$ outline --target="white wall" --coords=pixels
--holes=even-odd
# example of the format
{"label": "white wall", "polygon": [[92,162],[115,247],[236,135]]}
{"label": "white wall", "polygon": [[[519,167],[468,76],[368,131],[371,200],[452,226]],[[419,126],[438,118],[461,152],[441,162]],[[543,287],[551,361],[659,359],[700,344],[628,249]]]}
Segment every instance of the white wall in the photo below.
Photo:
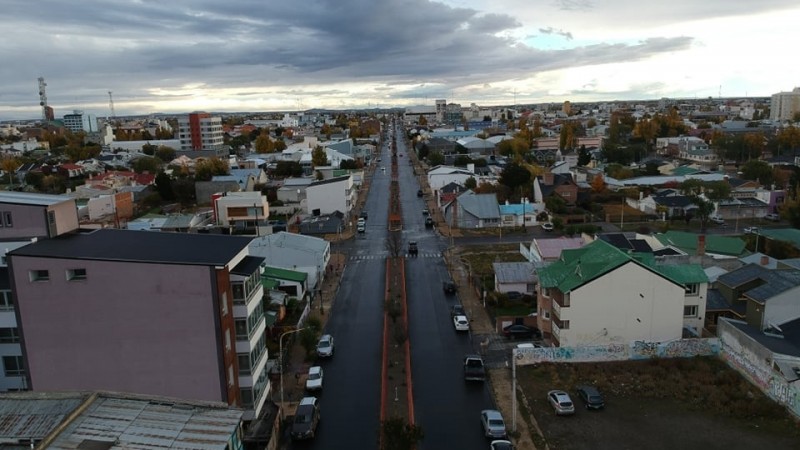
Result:
{"label": "white wall", "polygon": [[353,188],[353,178],[349,177],[341,181],[306,187],[307,213],[311,214],[315,209],[319,209],[321,214],[329,214],[338,211],[347,215],[352,208],[355,200],[355,191]]}
{"label": "white wall", "polygon": [[769,299],[766,303],[764,318],[763,328],[767,328],[771,325],[779,325],[800,317],[800,303],[797,302],[800,297],[800,287],[795,287]]}
{"label": "white wall", "polygon": [[633,262],[629,262],[617,269],[572,291],[570,298],[570,307],[561,308],[560,320],[570,320],[570,328],[559,332],[560,346],[597,345],[614,342],[627,343],[634,341],[663,342],[681,338],[683,324],[684,288],[663,278]]}

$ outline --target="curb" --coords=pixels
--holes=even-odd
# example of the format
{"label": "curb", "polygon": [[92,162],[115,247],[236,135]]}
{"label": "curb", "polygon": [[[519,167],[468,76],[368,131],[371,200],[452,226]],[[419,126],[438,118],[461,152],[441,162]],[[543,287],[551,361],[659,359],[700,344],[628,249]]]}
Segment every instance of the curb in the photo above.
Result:
{"label": "curb", "polygon": [[[415,425],[415,421],[413,395],[412,368],[411,363],[410,336],[407,336],[405,343],[406,385],[407,390],[408,416],[409,414],[408,423],[411,425]],[[406,332],[408,333],[409,322],[408,319],[408,303],[406,293],[405,262],[405,259],[400,259],[400,271],[402,283],[402,296],[403,302],[404,320],[406,328]]]}

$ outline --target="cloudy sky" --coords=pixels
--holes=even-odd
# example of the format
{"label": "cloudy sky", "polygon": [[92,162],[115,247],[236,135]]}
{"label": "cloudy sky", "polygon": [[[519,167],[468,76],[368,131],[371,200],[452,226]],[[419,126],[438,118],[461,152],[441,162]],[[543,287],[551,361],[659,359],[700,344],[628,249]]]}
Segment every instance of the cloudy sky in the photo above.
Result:
{"label": "cloudy sky", "polygon": [[795,55],[800,38],[800,3],[796,0],[472,0],[78,0],[3,0],[0,21],[0,120],[40,117],[37,77],[46,78],[48,102],[60,117],[76,108],[104,117],[110,115],[108,92],[112,90],[116,115],[210,111],[256,111],[432,105],[437,97],[461,104],[502,105],[545,102],[714,97],[766,96],[800,86],[800,62]]}

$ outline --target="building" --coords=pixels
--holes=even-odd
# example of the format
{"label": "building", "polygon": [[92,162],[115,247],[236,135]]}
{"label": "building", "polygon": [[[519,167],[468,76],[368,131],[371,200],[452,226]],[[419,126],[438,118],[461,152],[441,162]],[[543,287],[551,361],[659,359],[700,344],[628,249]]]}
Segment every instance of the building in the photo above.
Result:
{"label": "building", "polygon": [[222,120],[220,117],[212,117],[210,114],[202,112],[195,112],[179,118],[178,120],[179,130],[179,136],[182,154],[186,154],[193,157],[200,156],[214,156],[227,158],[229,152],[224,148]]}
{"label": "building", "polygon": [[772,95],[770,107],[770,119],[774,121],[793,121],[795,116],[800,110],[800,87],[796,87],[790,92],[782,92]]}
{"label": "building", "polygon": [[260,413],[270,390],[266,367],[267,354],[261,265],[263,259],[248,255],[249,237],[203,234],[170,233],[107,229],[80,231],[38,241],[9,252],[9,268],[26,368],[27,387],[37,391],[82,390],[108,390],[218,402],[245,408],[244,420],[251,420]]}
{"label": "building", "polygon": [[307,211],[311,215],[329,214],[338,211],[347,216],[354,207],[357,199],[357,191],[354,187],[354,181],[352,175],[346,175],[313,182],[306,187]]}
{"label": "building", "polygon": [[214,217],[218,226],[230,228],[231,234],[239,234],[260,235],[268,233],[269,206],[266,196],[259,191],[249,192],[228,192],[212,195],[212,202]]}
{"label": "building", "polygon": [[71,449],[109,449],[113,448],[168,449],[243,450],[241,422],[242,411],[230,408],[224,404],[109,392],[61,392],[39,393],[28,392],[2,396],[0,401],[0,448]]}
{"label": "building", "polygon": [[698,337],[702,329],[708,280],[701,267],[695,264],[673,265],[656,265],[652,254],[625,252],[600,239],[580,248],[563,251],[559,260],[538,270],[538,324],[543,333],[551,336],[554,346],[603,345],[612,343],[649,342],[664,342],[683,338],[685,330]]}
{"label": "building", "polygon": [[0,191],[0,277],[0,345],[0,358],[2,358],[3,371],[0,375],[0,390],[4,391],[28,389],[20,335],[7,257],[9,252],[26,245],[33,241],[50,238],[76,230],[79,225],[77,208],[75,200],[67,196],[22,193],[10,191]]}
{"label": "building", "polygon": [[72,114],[68,114],[64,115],[63,120],[64,127],[75,133],[80,132],[91,133],[95,133],[99,131],[97,117],[91,114],[87,114],[80,110],[74,110]]}

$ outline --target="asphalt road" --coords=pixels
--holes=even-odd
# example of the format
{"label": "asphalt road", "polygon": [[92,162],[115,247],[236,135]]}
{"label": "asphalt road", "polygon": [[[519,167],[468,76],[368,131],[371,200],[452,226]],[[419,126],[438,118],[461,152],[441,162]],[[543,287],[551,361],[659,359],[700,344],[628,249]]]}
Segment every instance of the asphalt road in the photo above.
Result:
{"label": "asphalt road", "polygon": [[479,420],[480,410],[494,407],[487,385],[479,382],[464,382],[462,361],[465,354],[475,353],[470,332],[455,332],[448,309],[459,301],[455,295],[445,295],[441,283],[449,277],[442,254],[448,242],[424,225],[423,200],[415,195],[419,187],[408,161],[407,150],[398,140],[399,176],[404,229],[403,234],[404,243],[412,239],[418,242],[419,253],[417,257],[406,257],[406,281],[409,312],[409,335],[411,351],[414,404],[416,421],[423,429],[425,436],[418,449],[486,449],[489,443],[483,436]]}

